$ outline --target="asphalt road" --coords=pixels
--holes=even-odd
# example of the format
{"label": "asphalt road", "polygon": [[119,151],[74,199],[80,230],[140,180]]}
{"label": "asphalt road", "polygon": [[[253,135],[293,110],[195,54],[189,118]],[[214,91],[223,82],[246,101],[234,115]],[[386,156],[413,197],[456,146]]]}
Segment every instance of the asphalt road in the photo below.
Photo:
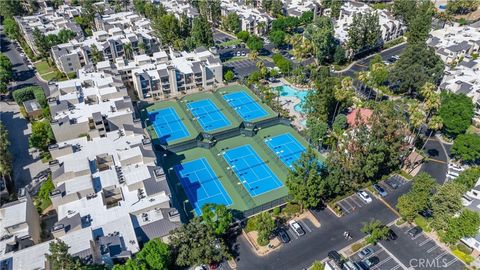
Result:
{"label": "asphalt road", "polygon": [[[237,264],[239,269],[287,269],[291,270],[308,268],[316,260],[323,260],[331,250],[339,250],[364,237],[360,230],[364,224],[372,219],[378,219],[385,223],[390,223],[398,217],[379,200],[373,200],[373,202],[366,206],[358,209],[358,210],[340,218],[337,217],[328,210],[313,211],[313,213],[321,223],[321,228],[312,228],[312,232],[307,232],[305,236],[295,239],[264,257],[258,257],[250,250],[250,245],[243,236],[238,238],[239,254]],[[343,236],[344,231],[349,231],[354,239],[348,241]]]}
{"label": "asphalt road", "polygon": [[[13,158],[13,180],[15,184],[15,188],[22,188],[29,184],[34,177],[42,171],[48,168],[48,164],[43,164],[39,158],[37,153],[29,153],[28,137],[31,132],[30,124],[20,115],[18,105],[12,101],[7,103],[3,101],[0,104],[0,120],[6,127],[9,133],[9,139],[11,144],[9,148]],[[16,75],[16,80],[10,90],[18,89],[27,86],[38,85],[46,89],[47,84],[39,80],[35,75],[35,71],[29,68],[13,44],[6,38],[3,32],[3,27],[0,26],[0,36],[1,52],[5,54],[11,61]]]}
{"label": "asphalt road", "polygon": [[430,159],[422,165],[421,171],[426,172],[436,179],[439,184],[443,184],[445,182],[448,169],[448,157],[450,154],[451,145],[447,144],[444,144],[435,137],[431,137],[428,141],[425,147],[425,151],[429,156]]}

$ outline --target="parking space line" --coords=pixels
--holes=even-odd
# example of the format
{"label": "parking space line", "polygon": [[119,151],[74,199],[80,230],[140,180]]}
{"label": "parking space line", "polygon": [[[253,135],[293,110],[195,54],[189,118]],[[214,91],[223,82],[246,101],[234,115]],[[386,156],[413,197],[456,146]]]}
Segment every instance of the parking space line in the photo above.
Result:
{"label": "parking space line", "polygon": [[351,210],[354,210],[355,208],[350,202],[345,199],[340,202],[344,202],[348,205],[349,205]]}
{"label": "parking space line", "polygon": [[291,233],[292,236],[297,240],[298,240],[298,237],[295,232],[291,231],[290,229],[288,230],[292,232]]}
{"label": "parking space line", "polygon": [[430,253],[434,250],[438,248],[438,245],[436,245],[431,248],[427,250],[427,253]]}
{"label": "parking space line", "polygon": [[444,266],[445,268],[448,267],[457,261],[458,261],[456,257],[454,257],[451,261],[447,262]]}
{"label": "parking space line", "polygon": [[384,249],[387,254],[399,265],[405,270],[409,269],[396,257],[387,249],[380,243],[378,243],[379,246]]}
{"label": "parking space line", "polygon": [[347,212],[348,215],[350,213],[349,209],[351,208],[348,209],[344,206],[340,203],[342,202],[338,202],[337,205],[338,205],[346,212]]}
{"label": "parking space line", "polygon": [[299,220],[302,224],[303,225],[306,227],[307,231],[312,232],[311,228],[306,224],[307,223],[302,220]]}
{"label": "parking space line", "polygon": [[418,238],[422,236],[423,235],[419,234],[418,235],[412,238],[412,240],[416,240]]}
{"label": "parking space line", "polygon": [[427,238],[427,239],[420,243],[419,246],[422,246],[431,241],[433,241],[431,239]]}
{"label": "parking space line", "polygon": [[385,251],[382,249],[378,249],[378,250],[366,257],[367,258],[369,258],[376,255],[380,254],[380,253]]}
{"label": "parking space line", "polygon": [[401,267],[401,266],[397,264],[396,266],[389,270],[395,270]]}
{"label": "parking space line", "polygon": [[388,257],[385,259],[381,261],[381,262],[374,266],[376,270],[377,269],[381,269],[379,267],[385,263],[393,259],[391,258],[393,257],[388,256],[390,257]]}
{"label": "parking space line", "polygon": [[346,198],[352,200],[354,204],[355,204],[359,207],[362,207],[363,205],[358,203],[355,199],[352,198],[354,197],[350,197]]}
{"label": "parking space line", "polygon": [[436,261],[447,254],[446,250],[445,252],[444,250],[441,254],[436,257],[435,258],[434,260]]}

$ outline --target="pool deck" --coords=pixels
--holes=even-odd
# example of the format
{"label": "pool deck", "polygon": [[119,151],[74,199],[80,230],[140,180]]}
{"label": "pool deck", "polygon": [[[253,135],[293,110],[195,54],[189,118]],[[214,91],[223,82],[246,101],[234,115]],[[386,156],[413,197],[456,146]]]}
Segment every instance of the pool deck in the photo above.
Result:
{"label": "pool deck", "polygon": [[[279,100],[282,105],[284,109],[288,110],[290,116],[294,117],[292,124],[296,126],[299,130],[303,130],[307,127],[301,123],[305,120],[307,116],[295,110],[296,105],[301,103],[301,100],[299,98],[290,96],[280,96]],[[279,82],[274,83],[270,83],[270,87],[274,88],[279,86],[288,85],[293,88],[302,91],[307,91],[312,88],[305,87],[301,87],[290,83],[283,78],[279,78]]]}

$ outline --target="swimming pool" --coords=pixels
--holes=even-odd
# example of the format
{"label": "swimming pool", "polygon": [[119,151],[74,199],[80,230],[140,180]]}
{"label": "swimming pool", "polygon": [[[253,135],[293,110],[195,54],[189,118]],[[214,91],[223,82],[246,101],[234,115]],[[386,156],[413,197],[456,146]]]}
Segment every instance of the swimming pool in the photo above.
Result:
{"label": "swimming pool", "polygon": [[308,94],[312,89],[302,90],[296,89],[292,87],[289,85],[283,85],[279,86],[281,96],[290,97],[295,97],[300,99],[301,101],[300,103],[294,106],[295,111],[302,113],[304,113],[303,106],[304,103]]}

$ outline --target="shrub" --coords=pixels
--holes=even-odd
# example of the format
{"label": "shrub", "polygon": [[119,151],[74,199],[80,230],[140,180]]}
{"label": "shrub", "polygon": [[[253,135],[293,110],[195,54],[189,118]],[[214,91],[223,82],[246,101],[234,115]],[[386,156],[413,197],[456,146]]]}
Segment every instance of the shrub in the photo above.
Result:
{"label": "shrub", "polygon": [[472,253],[472,249],[467,246],[466,245],[462,243],[458,243],[456,246],[456,250],[457,249],[462,252],[466,254],[470,254]]}
{"label": "shrub", "polygon": [[261,246],[265,246],[269,244],[269,240],[262,237],[258,237],[257,239],[257,243]]}
{"label": "shrub", "polygon": [[277,207],[273,209],[273,215],[275,216],[279,216],[281,212],[281,211],[280,207]]}
{"label": "shrub", "polygon": [[457,249],[456,249],[452,251],[453,254],[459,258],[465,263],[468,265],[472,262],[474,261],[474,259],[473,257],[469,255],[464,253],[461,251]]}
{"label": "shrub", "polygon": [[244,230],[247,232],[255,231],[257,227],[256,226],[257,221],[256,217],[253,217],[248,219],[245,227]]}
{"label": "shrub", "polygon": [[310,269],[313,270],[324,270],[325,268],[325,264],[320,261],[315,261],[312,265]]}
{"label": "shrub", "polygon": [[25,87],[14,91],[13,93],[13,97],[15,101],[19,106],[24,106],[21,104],[25,101],[29,100],[36,99],[39,104],[43,108],[47,107],[47,103],[45,94],[42,88],[37,86],[28,86],[30,87]]}
{"label": "shrub", "polygon": [[416,216],[414,220],[415,224],[416,224],[420,227],[421,227],[423,231],[427,232],[431,232],[431,228],[430,228],[428,220],[421,216]]}
{"label": "shrub", "polygon": [[288,203],[283,210],[284,214],[288,216],[292,216],[300,212],[300,205],[292,203]]}
{"label": "shrub", "polygon": [[354,243],[351,247],[352,252],[356,252],[365,246],[365,243],[363,242],[356,242],[358,243]]}

